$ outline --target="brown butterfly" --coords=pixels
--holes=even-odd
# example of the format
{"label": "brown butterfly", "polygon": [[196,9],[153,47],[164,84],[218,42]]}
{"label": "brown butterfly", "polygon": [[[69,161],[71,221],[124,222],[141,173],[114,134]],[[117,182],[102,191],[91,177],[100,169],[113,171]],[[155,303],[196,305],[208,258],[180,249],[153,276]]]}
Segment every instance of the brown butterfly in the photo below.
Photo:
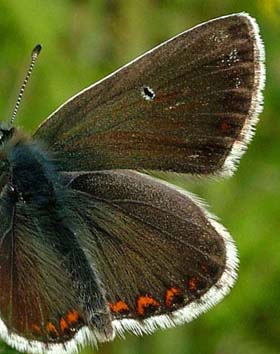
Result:
{"label": "brown butterfly", "polygon": [[[230,235],[204,208],[194,196],[170,184],[141,173],[146,170],[170,171],[200,175],[231,175],[253,134],[261,108],[264,79],[264,52],[256,21],[244,13],[217,18],[184,32],[151,50],[94,85],[82,91],[68,101],[43,122],[32,138],[11,124],[0,128],[1,197],[0,202],[0,337],[10,345],[21,351],[32,353],[71,353],[84,344],[112,340],[116,334],[127,330],[137,334],[152,332],[158,327],[166,328],[190,321],[217,303],[228,293],[236,278],[237,259],[236,250]],[[38,45],[33,52],[28,78],[40,50]]]}

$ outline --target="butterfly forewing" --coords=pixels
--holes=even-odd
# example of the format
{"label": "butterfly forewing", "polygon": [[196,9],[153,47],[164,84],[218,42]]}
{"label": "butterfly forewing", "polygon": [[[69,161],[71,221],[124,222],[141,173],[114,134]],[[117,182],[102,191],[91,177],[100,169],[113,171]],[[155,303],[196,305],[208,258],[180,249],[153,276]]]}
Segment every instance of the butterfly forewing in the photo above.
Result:
{"label": "butterfly forewing", "polygon": [[262,84],[262,48],[255,21],[245,14],[239,14],[213,20],[187,31],[157,47],[71,99],[47,119],[36,132],[35,137],[44,141],[61,159],[61,169],[68,171],[124,168],[162,170],[201,174],[208,174],[220,172],[232,172],[233,162],[239,158],[245,143],[249,140],[251,129],[254,125],[257,111],[260,103],[260,91]]}
{"label": "butterfly forewing", "polygon": [[[107,300],[113,316],[117,321],[115,326],[138,331],[150,331],[158,327],[188,321],[221,299],[233,284],[235,277],[236,256],[235,250],[227,233],[217,226],[201,207],[194,202],[187,194],[153,178],[135,172],[124,170],[120,171],[102,171],[78,176],[71,181],[70,188],[80,192],[76,194],[75,212],[83,230],[81,243],[88,252],[89,258],[95,265],[105,287]],[[125,318],[135,321],[126,326]]]}

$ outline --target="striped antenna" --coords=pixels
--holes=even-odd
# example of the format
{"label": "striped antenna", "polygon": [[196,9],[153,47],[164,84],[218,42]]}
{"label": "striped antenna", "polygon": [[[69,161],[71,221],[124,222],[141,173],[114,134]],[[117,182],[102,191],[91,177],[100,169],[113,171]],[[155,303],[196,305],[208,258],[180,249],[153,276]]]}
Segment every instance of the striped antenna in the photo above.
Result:
{"label": "striped antenna", "polygon": [[20,90],[17,101],[15,105],[15,106],[12,117],[10,121],[11,126],[12,125],[16,117],[20,104],[23,94],[29,79],[33,70],[35,63],[42,48],[40,44],[39,44],[35,46],[36,47],[32,50],[31,57],[31,61],[27,74],[23,83]]}

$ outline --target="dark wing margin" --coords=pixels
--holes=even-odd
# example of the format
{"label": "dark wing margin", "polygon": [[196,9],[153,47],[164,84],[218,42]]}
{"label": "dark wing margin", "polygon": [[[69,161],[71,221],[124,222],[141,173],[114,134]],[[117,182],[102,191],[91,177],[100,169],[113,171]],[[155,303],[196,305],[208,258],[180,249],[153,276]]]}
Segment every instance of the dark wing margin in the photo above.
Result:
{"label": "dark wing margin", "polygon": [[262,92],[265,77],[264,66],[264,50],[256,21],[246,13],[240,13],[223,17],[204,23],[184,32],[151,50],[95,84],[82,91],[70,99],[43,122],[35,134],[35,138],[41,141],[57,155],[61,162],[61,170],[70,171],[83,171],[111,169],[136,169],[174,171],[182,173],[231,175],[253,134],[262,103]]}
{"label": "dark wing margin", "polygon": [[118,171],[102,171],[70,177],[69,187],[75,194],[76,202],[72,204],[77,219],[83,230],[79,241],[87,253],[89,260],[94,263],[103,284],[113,319],[113,324],[118,333],[128,330],[138,334],[154,331],[158,327],[165,328],[190,321],[220,301],[229,291],[235,282],[238,259],[233,241],[224,228],[213,219],[192,195],[167,183],[134,171],[120,170]]}

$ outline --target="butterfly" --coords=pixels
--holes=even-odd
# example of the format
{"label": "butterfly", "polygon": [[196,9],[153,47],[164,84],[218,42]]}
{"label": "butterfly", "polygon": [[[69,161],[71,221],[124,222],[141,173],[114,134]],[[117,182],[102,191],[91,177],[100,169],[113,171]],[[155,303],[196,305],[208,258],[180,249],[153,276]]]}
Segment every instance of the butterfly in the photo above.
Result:
{"label": "butterfly", "polygon": [[[264,50],[256,21],[245,12],[211,20],[182,33],[149,51],[102,80],[80,92],[65,103],[46,119],[32,137],[12,124],[1,124],[0,135],[1,194],[0,199],[0,337],[17,350],[32,353],[72,353],[87,343],[110,341],[118,334],[130,331],[138,335],[188,322],[218,303],[230,290],[235,282],[238,262],[237,253],[232,237],[205,209],[194,195],[143,172],[148,171],[166,171],[196,175],[213,176],[232,175],[251,138],[261,110],[264,81]],[[40,50],[38,45],[33,52],[30,73]]]}

